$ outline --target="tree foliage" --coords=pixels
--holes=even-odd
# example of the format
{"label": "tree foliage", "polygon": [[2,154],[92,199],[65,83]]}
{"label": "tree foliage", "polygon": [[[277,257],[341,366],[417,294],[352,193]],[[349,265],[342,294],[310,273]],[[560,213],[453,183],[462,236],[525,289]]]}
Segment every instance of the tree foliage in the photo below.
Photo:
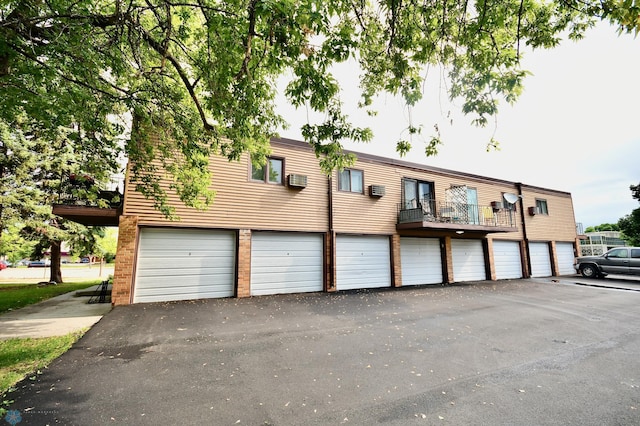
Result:
{"label": "tree foliage", "polygon": [[640,202],[640,183],[637,185],[630,185],[630,189],[632,193],[632,197]]}
{"label": "tree foliage", "polygon": [[620,230],[618,224],[605,223],[598,225],[594,226],[590,226],[586,228],[585,232],[591,232],[612,231],[618,231]]}
{"label": "tree foliage", "polygon": [[[132,171],[138,190],[157,201],[155,206],[170,215],[164,187],[153,176],[158,167],[164,167],[171,176],[172,185],[186,205],[204,208],[212,199],[207,161],[212,152],[235,160],[246,151],[259,162],[269,150],[268,139],[286,124],[274,106],[278,77],[291,76],[285,91],[291,104],[326,114],[325,122],[308,124],[303,131],[327,170],[349,163],[340,150],[343,140],[371,140],[371,132],[353,125],[342,111],[341,88],[333,73],[334,65],[352,59],[360,65],[361,108],[369,109],[377,95],[385,93],[401,96],[410,108],[420,100],[428,68],[438,64],[447,72],[449,97],[462,100],[462,112],[472,115],[472,122],[482,126],[497,112],[499,100],[513,102],[519,97],[527,71],[520,67],[523,47],[548,48],[556,46],[563,35],[577,40],[597,19],[609,20],[623,31],[637,31],[640,25],[638,0],[490,0],[380,1],[354,0],[204,0],[181,2],[169,0],[68,1],[0,0],[0,119],[10,123],[23,115],[54,132],[62,126],[78,125],[84,151],[99,161],[105,147],[113,147],[114,135],[123,130],[119,124],[135,116],[136,124],[125,150],[135,165]],[[435,134],[425,152],[435,154],[440,140]],[[411,147],[411,140],[401,140],[396,147],[402,155]],[[418,131],[409,123],[409,135]]]}
{"label": "tree foliage", "polygon": [[640,208],[636,208],[629,214],[620,219],[618,223],[626,241],[632,246],[640,247]]}
{"label": "tree foliage", "polygon": [[[52,215],[52,205],[60,201],[61,191],[71,174],[90,175],[95,182],[105,181],[118,165],[116,160],[117,150],[104,146],[100,147],[100,162],[83,142],[87,140],[79,126],[69,127],[60,125],[55,128],[41,128],[40,123],[22,115],[9,122],[0,120],[0,228],[1,234],[0,253],[19,260],[26,256],[36,260],[42,258],[47,251],[51,254],[51,281],[62,282],[60,263],[60,248],[63,241],[68,242],[77,252],[90,253],[97,243],[96,239],[105,233],[102,228],[90,228]],[[93,186],[75,190],[78,197],[89,200],[97,198],[97,188]]]}
{"label": "tree foliage", "polygon": [[[640,207],[638,207],[629,214],[625,216],[618,221],[618,225],[626,241],[632,246],[640,246]],[[632,197],[640,202],[640,184],[638,185],[631,185],[630,189],[632,193]]]}

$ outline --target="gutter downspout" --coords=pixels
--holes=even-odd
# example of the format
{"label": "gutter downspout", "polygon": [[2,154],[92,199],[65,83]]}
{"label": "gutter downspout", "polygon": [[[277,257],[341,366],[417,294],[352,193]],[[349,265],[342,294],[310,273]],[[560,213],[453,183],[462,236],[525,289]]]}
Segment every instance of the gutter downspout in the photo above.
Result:
{"label": "gutter downspout", "polygon": [[516,186],[518,191],[518,195],[520,204],[520,215],[522,226],[523,238],[525,246],[524,248],[526,256],[526,262],[527,270],[524,278],[530,278],[531,274],[531,258],[530,253],[529,242],[527,234],[527,229],[525,219],[523,196],[522,187],[522,183],[516,182]]}

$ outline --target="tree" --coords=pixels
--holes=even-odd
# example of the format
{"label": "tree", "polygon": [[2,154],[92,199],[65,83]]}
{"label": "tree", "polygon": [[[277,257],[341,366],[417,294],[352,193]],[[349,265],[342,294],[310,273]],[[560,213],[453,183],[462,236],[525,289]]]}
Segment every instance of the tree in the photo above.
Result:
{"label": "tree", "polygon": [[115,258],[117,250],[117,242],[118,230],[114,228],[107,228],[105,231],[104,236],[98,238],[95,253],[97,254],[108,263],[113,261]]}
{"label": "tree", "polygon": [[587,227],[585,232],[592,232],[611,231],[618,231],[620,230],[618,224],[617,224],[604,223],[599,225]]}
{"label": "tree", "polygon": [[[50,281],[62,282],[61,265],[61,241],[68,241],[75,249],[91,250],[96,244],[96,238],[104,233],[103,228],[90,228],[52,215],[52,206],[61,196],[61,190],[71,174],[75,173],[79,175],[90,174],[93,181],[98,182],[104,181],[118,164],[115,160],[116,150],[109,151],[103,147],[102,152],[103,161],[97,161],[82,143],[89,139],[78,126],[41,129],[40,124],[20,115],[12,122],[0,122],[0,228],[2,239],[0,246],[1,250],[17,250],[16,244],[9,244],[12,237],[32,242],[28,256],[38,260],[50,249],[51,257]],[[94,186],[76,189],[76,195],[86,199],[96,199],[98,190]],[[19,232],[19,237],[12,236],[12,232]],[[78,145],[84,149],[78,150]]]}
{"label": "tree", "polygon": [[[324,122],[306,124],[302,133],[315,150],[325,171],[346,166],[352,159],[341,151],[343,140],[368,141],[372,132],[353,125],[342,111],[341,88],[332,74],[334,65],[354,58],[360,65],[361,108],[370,109],[375,97],[384,92],[402,96],[409,108],[420,99],[427,68],[439,64],[447,72],[449,97],[462,100],[462,112],[472,115],[474,124],[482,126],[497,112],[499,98],[513,103],[521,93],[526,71],[520,68],[521,47],[548,48],[558,45],[562,34],[578,40],[596,20],[608,20],[625,32],[639,31],[638,1],[598,0],[488,0],[480,2],[438,0],[431,2],[384,0],[376,2],[336,0],[269,0],[177,2],[173,0],[53,1],[18,0],[0,3],[0,119],[10,122],[25,114],[46,130],[76,123],[83,133],[83,149],[99,156],[127,117],[134,117],[133,134],[125,149],[135,166],[131,172],[139,191],[155,199],[157,208],[170,215],[165,189],[153,172],[163,166],[172,177],[171,184],[186,205],[203,208],[212,201],[207,163],[212,152],[235,160],[248,151],[254,162],[263,162],[269,148],[268,141],[285,122],[274,111],[277,78],[291,75],[286,93],[291,104],[326,114]],[[435,155],[440,140],[436,131],[425,151]],[[411,140],[400,140],[396,147],[401,154],[410,149]],[[408,122],[410,136],[421,131]]]}
{"label": "tree", "polygon": [[0,239],[0,255],[6,256],[8,261],[14,265],[21,260],[27,258],[31,257],[35,243],[24,238],[21,234],[19,225],[14,224],[7,227],[7,229],[3,230]]}
{"label": "tree", "polygon": [[[629,214],[620,219],[618,223],[620,230],[623,234],[626,241],[632,246],[640,246],[640,207],[635,209]],[[640,202],[640,185],[631,185],[630,189],[632,193],[632,197]]]}
{"label": "tree", "polygon": [[640,183],[637,185],[630,185],[630,189],[632,193],[632,197],[640,202]]}
{"label": "tree", "polygon": [[38,168],[38,158],[34,148],[35,143],[11,123],[7,123],[0,120],[0,231],[4,231],[10,226],[19,223],[18,218],[24,217],[38,208],[35,201],[38,197],[39,192],[32,179],[33,171]]}
{"label": "tree", "polygon": [[620,219],[618,223],[626,241],[632,246],[640,246],[640,208],[636,208],[629,214]]}

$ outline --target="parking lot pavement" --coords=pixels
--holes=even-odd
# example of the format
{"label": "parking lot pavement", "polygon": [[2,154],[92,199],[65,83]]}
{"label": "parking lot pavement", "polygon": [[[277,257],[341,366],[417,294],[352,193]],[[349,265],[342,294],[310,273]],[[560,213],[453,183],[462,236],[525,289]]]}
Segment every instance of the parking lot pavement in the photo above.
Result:
{"label": "parking lot pavement", "polygon": [[640,276],[616,275],[609,275],[604,278],[586,278],[579,275],[569,276],[560,277],[558,281],[566,283],[573,284],[596,287],[623,290],[636,291],[640,291]]}
{"label": "parking lot pavement", "polygon": [[15,401],[9,408],[19,413],[23,424],[101,425],[105,424],[326,425],[431,425],[435,424],[540,425],[640,425],[640,293],[574,285],[537,279],[329,294],[286,295],[125,306],[114,308],[71,349],[33,380],[24,380],[8,398]]}

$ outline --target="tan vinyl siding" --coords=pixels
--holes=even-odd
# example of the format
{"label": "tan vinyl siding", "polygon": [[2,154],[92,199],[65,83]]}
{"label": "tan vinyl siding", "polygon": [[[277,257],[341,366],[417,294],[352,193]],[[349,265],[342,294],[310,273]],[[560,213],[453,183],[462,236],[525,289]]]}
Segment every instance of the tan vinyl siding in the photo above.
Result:
{"label": "tan vinyl siding", "polygon": [[[501,181],[474,179],[467,176],[457,176],[451,173],[441,173],[421,170],[414,168],[380,163],[364,159],[356,162],[351,168],[364,171],[364,194],[359,194],[339,191],[338,173],[334,172],[333,192],[334,218],[334,228],[336,232],[349,233],[365,233],[394,234],[396,228],[398,204],[402,202],[402,178],[409,178],[434,183],[435,197],[437,202],[445,202],[445,191],[453,185],[464,185],[477,189],[478,197],[478,205],[483,206],[490,206],[492,201],[501,201],[503,192],[517,193],[517,187]],[[497,238],[522,239],[519,208],[514,214],[514,220],[518,227],[518,231],[502,235],[495,234]],[[368,192],[369,185],[384,185],[387,193],[381,198],[369,197]],[[404,231],[403,234],[416,234],[409,231]]]}
{"label": "tan vinyl siding", "polygon": [[[539,191],[523,188],[523,200],[525,208],[525,218],[527,229],[527,236],[530,241],[560,241],[571,242],[575,241],[576,237],[575,219],[572,201],[570,195],[556,194],[545,191]],[[536,199],[543,199],[547,201],[548,215],[538,214],[534,216],[529,215],[528,208],[536,205]]]}
{"label": "tan vinyl siding", "polygon": [[[351,168],[364,171],[363,181],[365,193],[361,194],[339,191],[338,172],[334,172],[333,187],[333,195],[334,231],[340,233],[385,234],[395,234],[396,218],[396,203],[400,202],[400,179],[397,174],[396,168],[387,165],[358,161]],[[381,198],[369,196],[369,185],[385,185],[385,195]]]}
{"label": "tan vinyl siding", "polygon": [[[284,140],[272,141],[272,156],[284,159],[283,180],[290,174],[302,174],[308,177],[307,187],[299,190],[284,186],[251,181],[249,156],[244,154],[239,162],[229,162],[226,158],[216,157],[211,159],[212,187],[217,193],[213,204],[206,212],[183,207],[175,195],[169,196],[181,221],[170,222],[154,209],[151,202],[135,191],[134,185],[127,185],[124,214],[139,216],[139,225],[154,225],[285,231],[325,232],[329,231],[328,192],[328,178],[320,171],[319,161],[309,146],[300,142]],[[433,182],[436,202],[445,202],[445,191],[453,185],[464,185],[477,189],[479,206],[489,206],[493,200],[503,202],[502,193],[518,193],[518,183],[435,168],[362,154],[352,168],[363,171],[363,194],[339,191],[338,171],[333,173],[332,189],[334,231],[339,233],[396,235],[397,209],[402,200],[402,178]],[[530,240],[551,241],[575,241],[575,222],[571,197],[568,193],[523,185],[524,205],[517,203],[517,211],[513,214],[518,231],[505,233],[488,233],[491,239],[523,240],[521,210],[523,206],[527,229],[527,236]],[[535,198],[547,199],[549,215],[528,216],[527,208],[535,205]],[[403,235],[430,236],[444,236],[443,231],[424,230],[402,231]],[[385,185],[386,194],[380,198],[368,196],[370,185]]]}
{"label": "tan vinyl siding", "polygon": [[212,174],[212,189],[216,191],[214,202],[205,212],[183,206],[173,193],[168,197],[176,208],[176,214],[181,220],[172,222],[164,218],[162,214],[154,209],[151,202],[135,191],[134,185],[128,185],[125,201],[125,214],[139,216],[139,225],[161,225],[218,228],[278,230],[303,230],[311,232],[325,232],[328,228],[327,177],[320,172],[317,159],[309,149],[287,148],[274,144],[272,156],[285,158],[283,180],[291,173],[308,176],[308,186],[303,189],[294,189],[287,186],[250,181],[250,158],[245,153],[239,162],[231,162],[219,156],[212,157],[209,167]]}

